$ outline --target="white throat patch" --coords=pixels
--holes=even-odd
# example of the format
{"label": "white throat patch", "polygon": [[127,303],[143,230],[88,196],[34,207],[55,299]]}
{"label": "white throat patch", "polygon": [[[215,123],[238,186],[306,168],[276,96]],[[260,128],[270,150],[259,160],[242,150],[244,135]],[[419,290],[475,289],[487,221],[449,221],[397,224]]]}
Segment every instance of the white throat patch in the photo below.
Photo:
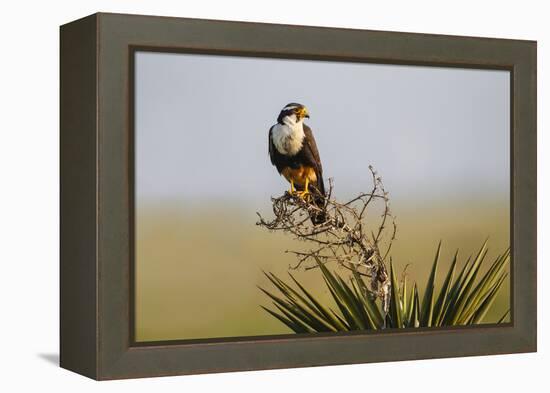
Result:
{"label": "white throat patch", "polygon": [[302,149],[303,140],[305,136],[303,126],[303,119],[296,121],[296,117],[293,113],[292,115],[283,117],[283,124],[277,123],[272,129],[272,140],[275,147],[280,154],[294,156]]}

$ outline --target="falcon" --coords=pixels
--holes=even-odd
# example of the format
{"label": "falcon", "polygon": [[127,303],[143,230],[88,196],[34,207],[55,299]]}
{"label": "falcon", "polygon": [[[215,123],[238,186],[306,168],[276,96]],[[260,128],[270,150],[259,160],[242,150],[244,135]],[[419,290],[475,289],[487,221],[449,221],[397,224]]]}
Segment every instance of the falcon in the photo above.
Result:
{"label": "falcon", "polygon": [[[290,184],[290,193],[304,199],[309,198],[313,204],[322,208],[324,201],[325,191],[321,161],[316,143],[311,128],[304,124],[305,118],[309,118],[309,113],[304,105],[296,103],[289,103],[283,108],[278,116],[277,121],[269,130],[269,153],[271,161],[278,171]],[[324,222],[325,216],[322,212],[311,216],[314,225]]]}

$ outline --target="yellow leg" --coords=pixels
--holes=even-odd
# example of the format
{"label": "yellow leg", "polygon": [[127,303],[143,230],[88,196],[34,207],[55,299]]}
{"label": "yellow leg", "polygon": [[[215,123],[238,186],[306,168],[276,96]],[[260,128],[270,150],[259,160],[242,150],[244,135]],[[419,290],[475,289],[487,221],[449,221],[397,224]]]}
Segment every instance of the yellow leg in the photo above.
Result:
{"label": "yellow leg", "polygon": [[294,194],[296,192],[294,184],[294,181],[292,180],[290,180],[290,194]]}
{"label": "yellow leg", "polygon": [[309,188],[309,178],[306,178],[304,188],[304,190],[300,192],[298,192],[298,196],[302,198],[302,199],[306,199],[305,198],[309,193],[308,186]]}

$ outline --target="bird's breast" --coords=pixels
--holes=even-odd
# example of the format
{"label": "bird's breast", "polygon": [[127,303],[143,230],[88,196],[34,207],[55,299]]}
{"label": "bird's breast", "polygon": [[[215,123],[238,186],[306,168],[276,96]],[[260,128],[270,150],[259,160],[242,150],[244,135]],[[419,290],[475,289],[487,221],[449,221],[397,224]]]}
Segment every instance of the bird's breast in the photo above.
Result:
{"label": "bird's breast", "polygon": [[297,124],[292,127],[285,124],[276,124],[272,131],[272,140],[275,147],[280,154],[291,156],[296,155],[302,148],[304,136],[303,125],[301,124]]}

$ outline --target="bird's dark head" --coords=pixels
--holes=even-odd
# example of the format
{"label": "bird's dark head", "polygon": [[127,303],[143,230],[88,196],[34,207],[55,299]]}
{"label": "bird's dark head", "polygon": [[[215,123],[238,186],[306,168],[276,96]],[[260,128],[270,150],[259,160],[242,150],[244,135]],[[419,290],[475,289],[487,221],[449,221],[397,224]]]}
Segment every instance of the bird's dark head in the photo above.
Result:
{"label": "bird's dark head", "polygon": [[309,113],[307,109],[304,105],[297,103],[289,103],[282,109],[277,119],[278,123],[283,124],[285,117],[288,117],[297,122],[302,120],[305,118],[309,118]]}

